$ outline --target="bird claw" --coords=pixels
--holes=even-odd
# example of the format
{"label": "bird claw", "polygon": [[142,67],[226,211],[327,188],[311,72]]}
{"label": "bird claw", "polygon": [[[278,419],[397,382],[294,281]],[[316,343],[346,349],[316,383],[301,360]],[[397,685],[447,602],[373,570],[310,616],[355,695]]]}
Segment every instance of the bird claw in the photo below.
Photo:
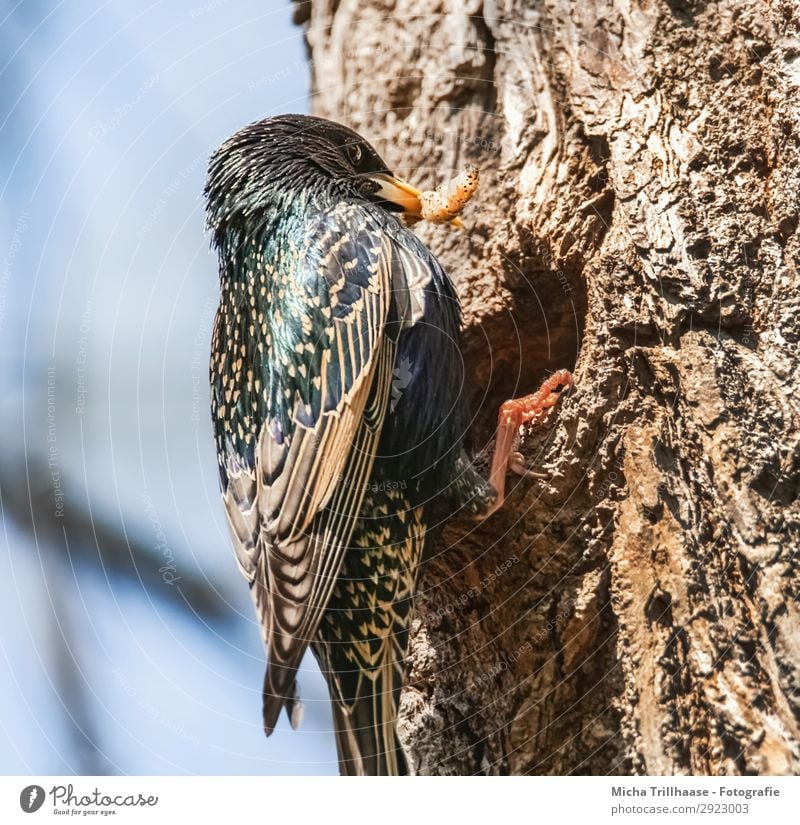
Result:
{"label": "bird claw", "polygon": [[499,415],[500,421],[519,426],[542,420],[547,411],[557,403],[561,395],[562,388],[571,388],[574,384],[572,376],[567,370],[559,370],[543,382],[539,390],[535,393],[519,398],[508,400],[501,405]]}
{"label": "bird claw", "polygon": [[538,423],[544,420],[548,412],[558,401],[564,388],[570,388],[574,385],[572,375],[566,370],[559,370],[543,382],[540,388],[536,393],[520,398],[508,400],[499,407],[498,428],[489,482],[497,493],[497,499],[491,510],[492,513],[502,505],[505,494],[505,476],[509,470],[525,478],[546,479],[550,476],[532,471],[526,465],[522,454],[516,449],[522,425]]}
{"label": "bird claw", "polygon": [[508,469],[518,475],[524,478],[535,479],[544,479],[549,478],[547,474],[536,472],[529,469],[526,464],[524,457],[520,451],[514,451],[509,455]]}

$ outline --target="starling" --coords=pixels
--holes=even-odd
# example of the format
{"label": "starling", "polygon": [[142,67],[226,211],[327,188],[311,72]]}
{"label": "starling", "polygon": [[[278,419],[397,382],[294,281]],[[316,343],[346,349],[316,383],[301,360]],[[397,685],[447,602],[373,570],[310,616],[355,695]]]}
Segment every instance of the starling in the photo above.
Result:
{"label": "starling", "polygon": [[397,708],[403,680],[412,603],[429,526],[460,507],[484,517],[501,505],[507,469],[526,472],[514,447],[520,424],[540,418],[571,379],[564,370],[551,377],[537,394],[502,405],[490,479],[484,479],[472,465],[463,444],[467,428],[458,298],[442,266],[408,226],[423,217],[422,192],[393,175],[374,148],[351,129],[319,118],[286,114],[257,122],[238,131],[212,155],[205,192],[208,224],[219,259],[221,295],[214,326],[210,370],[212,414],[223,500],[239,564],[250,585],[267,647],[268,663],[263,689],[263,725],[269,736],[284,708],[294,728],[302,716],[295,675],[309,644],[327,681],[332,703],[341,773],[391,776],[410,772],[396,731]]}

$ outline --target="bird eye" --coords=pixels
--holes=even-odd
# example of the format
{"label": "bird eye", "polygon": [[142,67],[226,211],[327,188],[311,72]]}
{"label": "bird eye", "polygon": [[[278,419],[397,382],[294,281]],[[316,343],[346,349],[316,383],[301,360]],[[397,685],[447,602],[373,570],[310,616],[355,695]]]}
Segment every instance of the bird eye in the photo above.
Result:
{"label": "bird eye", "polygon": [[353,166],[358,166],[362,159],[362,147],[358,144],[355,143],[346,145],[346,150],[348,158]]}

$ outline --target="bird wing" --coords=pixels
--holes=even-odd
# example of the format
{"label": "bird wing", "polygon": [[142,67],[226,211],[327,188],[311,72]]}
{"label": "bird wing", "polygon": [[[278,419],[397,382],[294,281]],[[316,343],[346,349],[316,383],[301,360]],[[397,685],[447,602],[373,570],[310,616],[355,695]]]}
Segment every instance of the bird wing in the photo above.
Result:
{"label": "bird wing", "polygon": [[[274,276],[272,290],[286,290],[279,312],[268,319],[267,352],[275,373],[262,376],[268,402],[251,461],[242,463],[240,451],[235,451],[228,469],[224,501],[240,565],[250,581],[268,647],[269,660],[264,689],[264,725],[270,734],[284,705],[295,724],[295,674],[330,597],[365,492],[390,395],[397,335],[409,315],[419,315],[423,274],[402,262],[411,257],[396,244],[373,209],[345,203],[321,215],[296,252],[291,279]],[[403,296],[398,302],[393,296],[393,288]]]}

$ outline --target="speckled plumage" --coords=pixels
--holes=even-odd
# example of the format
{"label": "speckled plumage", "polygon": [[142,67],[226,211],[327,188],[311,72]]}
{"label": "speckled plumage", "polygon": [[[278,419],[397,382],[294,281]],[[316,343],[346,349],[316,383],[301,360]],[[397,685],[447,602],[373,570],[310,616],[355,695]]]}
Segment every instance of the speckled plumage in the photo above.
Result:
{"label": "speckled plumage", "polygon": [[247,126],[222,145],[212,158],[206,191],[209,223],[220,258],[221,298],[213,335],[211,365],[212,410],[224,503],[239,563],[251,586],[270,655],[264,686],[264,726],[270,734],[283,707],[295,725],[300,713],[294,674],[310,643],[330,686],[342,772],[392,775],[408,771],[395,729],[397,703],[402,683],[411,604],[432,511],[469,503],[476,512],[488,508],[495,492],[471,467],[462,446],[466,426],[457,298],[441,266],[415,235],[392,215],[393,204],[377,201],[370,173],[390,173],[373,148],[350,130],[313,117],[283,116]]}

